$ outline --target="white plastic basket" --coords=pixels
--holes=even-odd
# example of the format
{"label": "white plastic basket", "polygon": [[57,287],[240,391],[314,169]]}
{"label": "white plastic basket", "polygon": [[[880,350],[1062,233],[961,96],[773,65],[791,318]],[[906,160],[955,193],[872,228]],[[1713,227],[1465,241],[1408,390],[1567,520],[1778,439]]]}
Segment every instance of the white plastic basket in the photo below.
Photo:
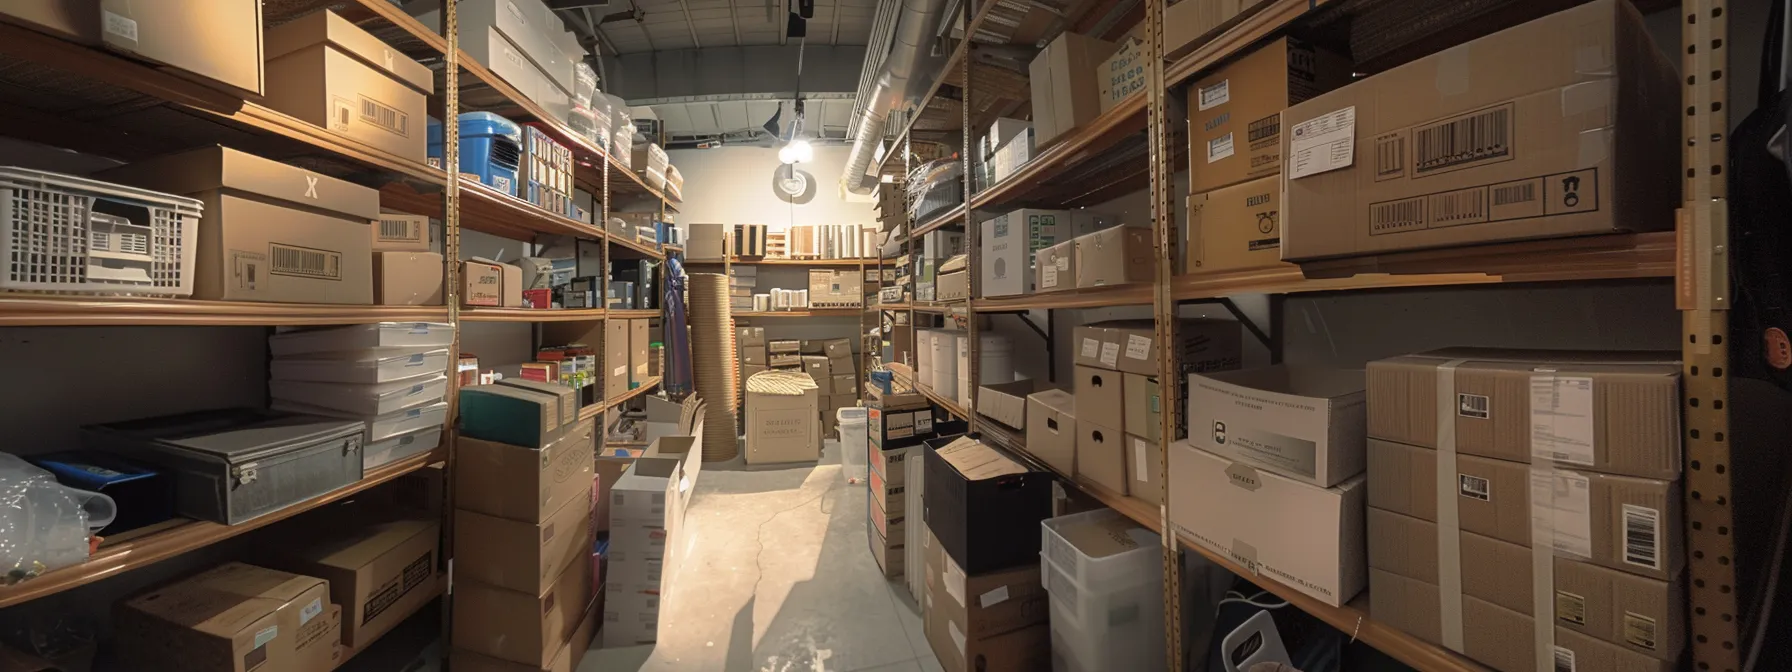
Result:
{"label": "white plastic basket", "polygon": [[199,200],[61,174],[15,167],[0,167],[0,253],[5,254],[0,276],[0,290],[173,297],[192,295],[197,228],[203,205]]}
{"label": "white plastic basket", "polygon": [[1113,509],[1103,508],[1041,521],[1041,554],[1046,561],[1060,568],[1070,580],[1091,591],[1106,592],[1139,584],[1143,577],[1161,576],[1161,538],[1156,534],[1142,528],[1130,531],[1138,547],[1132,550],[1101,558],[1093,558],[1083,553],[1057,531],[1073,525],[1117,519],[1122,515]]}

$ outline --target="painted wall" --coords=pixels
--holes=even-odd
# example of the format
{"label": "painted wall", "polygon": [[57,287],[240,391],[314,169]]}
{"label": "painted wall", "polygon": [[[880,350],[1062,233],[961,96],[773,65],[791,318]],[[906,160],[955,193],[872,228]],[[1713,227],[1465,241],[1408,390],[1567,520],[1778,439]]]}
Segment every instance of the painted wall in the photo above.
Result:
{"label": "painted wall", "polygon": [[783,200],[773,188],[774,173],[780,165],[776,148],[739,146],[727,146],[706,150],[674,150],[669,152],[670,160],[684,176],[687,201],[680,205],[676,220],[681,223],[742,223],[767,224],[770,231],[781,231],[793,225],[872,223],[877,217],[869,198],[843,194],[839,187],[839,179],[844,170],[850,147],[843,145],[815,145],[814,161],[798,165],[813,181],[813,195],[806,203],[796,204]]}

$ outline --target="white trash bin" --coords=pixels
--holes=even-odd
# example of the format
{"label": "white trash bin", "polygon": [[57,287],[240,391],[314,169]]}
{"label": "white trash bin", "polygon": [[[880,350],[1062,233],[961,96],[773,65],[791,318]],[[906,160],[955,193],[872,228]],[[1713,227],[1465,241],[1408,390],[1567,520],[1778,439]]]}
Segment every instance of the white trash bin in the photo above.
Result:
{"label": "white trash bin", "polygon": [[867,477],[869,444],[868,437],[868,410],[864,408],[850,407],[836,410],[840,438],[842,473],[848,483],[856,483],[865,481]]}

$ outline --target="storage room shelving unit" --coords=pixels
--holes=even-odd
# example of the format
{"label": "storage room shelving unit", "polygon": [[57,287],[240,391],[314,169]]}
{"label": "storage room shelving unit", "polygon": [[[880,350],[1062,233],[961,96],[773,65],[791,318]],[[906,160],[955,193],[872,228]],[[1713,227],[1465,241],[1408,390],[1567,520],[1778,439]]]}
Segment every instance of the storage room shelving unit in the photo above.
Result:
{"label": "storage room shelving unit", "polygon": [[[382,207],[441,219],[445,267],[444,306],[375,306],[290,304],[0,293],[0,326],[300,326],[425,321],[453,323],[457,334],[450,361],[458,357],[460,324],[472,322],[600,322],[607,319],[658,318],[659,310],[540,310],[459,306],[460,233],[470,230],[527,242],[542,234],[605,241],[605,264],[609,258],[665,258],[654,246],[612,236],[601,227],[567,218],[436,168],[365,146],[262,106],[219,93],[164,70],[99,48],[67,41],[0,22],[0,84],[9,90],[0,114],[9,120],[4,135],[128,161],[209,144],[222,144],[380,189]],[[463,111],[486,110],[544,123],[556,140],[572,148],[578,163],[576,181],[600,202],[597,222],[622,209],[673,213],[676,205],[600,148],[557,121],[457,48],[455,3],[443,3],[443,30],[440,36],[386,0],[263,2],[263,26],[277,25],[327,7],[436,71],[436,90],[429,103],[431,115],[442,119]],[[372,470],[358,483],[237,526],[183,520],[107,540],[86,562],[0,588],[2,609],[154,564],[347,498],[435,463],[455,469],[453,413],[437,449]],[[586,406],[586,418],[655,390],[657,377],[631,390],[605,391],[604,403]],[[458,124],[446,123],[442,165],[458,166]],[[450,371],[449,404],[457,399],[458,379]],[[443,502],[444,530],[451,530],[451,505]]]}
{"label": "storage room shelving unit", "polygon": [[[1160,343],[1172,339],[1179,305],[1215,301],[1226,305],[1277,362],[1281,355],[1280,299],[1290,294],[1513,283],[1586,283],[1625,279],[1674,280],[1682,319],[1685,507],[1689,580],[1691,658],[1697,671],[1741,671],[1744,628],[1753,627],[1737,600],[1763,588],[1737,584],[1735,491],[1724,465],[1731,464],[1730,421],[1724,409],[1731,392],[1726,377],[1730,271],[1724,247],[1729,239],[1724,180],[1727,84],[1726,22],[1722,0],[1686,0],[1678,5],[1683,35],[1684,198],[1678,232],[1608,235],[1387,254],[1240,272],[1181,274],[1173,176],[1187,167],[1185,115],[1177,87],[1274,36],[1349,6],[1315,0],[1262,0],[1178,54],[1164,53],[1164,0],[1147,0],[1120,23],[1142,22],[1147,81],[1144,91],[1064,136],[998,184],[973,193],[969,152],[975,137],[1013,105],[1015,73],[977,60],[977,51],[1005,46],[985,43],[982,30],[998,2],[966,2],[960,8],[965,34],[980,38],[958,42],[943,70],[880,163],[884,176],[905,176],[921,142],[958,147],[966,204],[912,223],[897,263],[911,264],[922,234],[945,227],[965,232],[973,296],[979,294],[978,220],[1019,207],[1082,207],[1148,188],[1156,259],[1153,283],[967,301],[971,315],[1151,305]],[[1114,494],[1087,481],[1058,474],[1067,482],[1163,536],[1166,625],[1172,671],[1183,657],[1180,573],[1182,553],[1197,552],[1349,635],[1420,670],[1484,670],[1484,666],[1376,621],[1368,611],[1367,591],[1342,608],[1329,606],[1178,537],[1168,523],[1168,501],[1182,494],[1165,481],[1161,506]],[[971,423],[971,431],[1047,469],[1027,454],[1023,436],[977,417],[975,398],[951,402],[919,385],[915,386],[936,404]],[[1270,295],[1270,324],[1255,324],[1226,299],[1241,294]],[[906,313],[912,327],[917,314],[948,314],[959,305],[915,303],[879,304],[879,310]],[[1134,26],[1100,26],[1068,16],[1066,30],[1112,39]],[[1159,467],[1166,473],[1175,415],[1164,413]],[[1162,352],[1158,364],[1160,380],[1178,377],[1174,353]],[[1175,384],[1163,386],[1161,403],[1172,408],[1184,403]],[[1638,2],[1647,10],[1672,10],[1672,2]],[[969,319],[964,326],[973,344],[980,325]],[[1761,556],[1769,538],[1747,539]],[[972,348],[968,362],[975,380],[979,354]]]}
{"label": "storage room shelving unit", "polygon": [[[775,321],[758,325],[775,327],[784,320],[820,318],[857,318],[852,327],[858,330],[852,334],[838,337],[852,339],[856,345],[855,364],[860,381],[865,378],[873,354],[862,341],[870,318],[865,307],[847,307],[843,308],[812,308],[759,311],[730,311],[730,318],[736,320],[770,319]],[[853,269],[862,275],[868,270],[876,271],[880,261],[876,258],[812,259],[800,258],[745,257],[730,255],[722,258],[690,259],[685,261],[687,267],[703,267],[706,272],[720,265],[722,275],[732,277],[732,266],[745,265],[776,267]],[[871,307],[875,301],[874,289],[862,305]],[[724,251],[734,249],[730,238],[723,246]],[[743,394],[737,402],[744,406],[745,399]],[[873,284],[866,280],[867,287]]]}

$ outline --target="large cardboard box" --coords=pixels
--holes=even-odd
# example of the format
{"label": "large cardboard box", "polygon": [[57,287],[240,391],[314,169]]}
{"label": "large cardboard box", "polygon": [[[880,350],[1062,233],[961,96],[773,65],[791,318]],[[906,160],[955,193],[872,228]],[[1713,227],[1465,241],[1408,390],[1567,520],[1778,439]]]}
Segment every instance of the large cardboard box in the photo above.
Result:
{"label": "large cardboard box", "polygon": [[1034,253],[1034,285],[1037,292],[1044,292],[1072,289],[1076,288],[1075,254],[1076,244],[1073,238],[1039,250]]}
{"label": "large cardboard box", "polygon": [[462,278],[463,282],[462,293],[463,305],[477,307],[496,307],[502,305],[503,295],[502,284],[503,270],[501,265],[479,261],[468,260],[462,262]]}
{"label": "large cardboard box", "polygon": [[1247,4],[1244,0],[1182,0],[1168,6],[1164,13],[1164,46],[1166,55],[1179,56],[1179,52],[1193,44],[1196,39],[1217,28],[1241,12],[1241,6]]}
{"label": "large cardboard box", "polygon": [[[264,52],[261,3],[256,0],[165,0],[145,3],[128,0],[100,0],[98,17],[92,15],[93,0],[58,3],[65,5],[85,5],[89,8],[73,11],[69,16],[97,22],[79,30],[81,34],[103,29],[102,40],[107,47],[166,66],[165,71],[249,99],[260,95],[267,89],[263,70]],[[40,2],[25,2],[27,8]],[[266,53],[272,54],[271,42]]]}
{"label": "large cardboard box", "polygon": [[228,148],[214,146],[132,163],[95,174],[94,178],[198,198],[203,204],[196,254],[186,262],[195,262],[194,298],[218,300],[371,305],[374,296],[370,222],[379,216],[378,191]]}
{"label": "large cardboard box", "polygon": [[925,452],[925,522],[953,561],[970,573],[988,572],[1036,561],[1040,546],[1039,521],[1050,516],[1050,485],[1054,477],[1048,472],[1035,471],[1000,450],[965,436],[927,440]]}
{"label": "large cardboard box", "polygon": [[427,97],[434,91],[432,70],[330,11],[313,13],[267,30],[267,106],[362,144],[419,164],[425,161]]}
{"label": "large cardboard box", "polygon": [[474,581],[500,588],[536,595],[545,594],[568,566],[588,565],[590,549],[591,484],[587,483],[582,497],[568,502],[546,520],[536,523],[510,520],[464,510],[457,511],[454,520],[455,579]]}
{"label": "large cardboard box", "polygon": [[629,389],[631,336],[628,320],[606,320],[604,323],[602,373],[604,382],[603,393],[607,398],[615,397],[624,393]]}
{"label": "large cardboard box", "polygon": [[1065,133],[1097,117],[1102,112],[1099,83],[1096,78],[1096,67],[1118,49],[1118,44],[1066,31],[1048,44],[1029,65],[1029,78],[1031,85],[1035,148],[1046,148]]}
{"label": "large cardboard box", "polygon": [[374,253],[375,299],[381,305],[420,305],[437,306],[443,304],[443,282],[445,269],[443,255],[431,252],[383,251]]}
{"label": "large cardboard box", "polygon": [[924,552],[926,590],[923,599],[923,626],[927,641],[944,670],[955,672],[973,672],[977,670],[1042,670],[1050,668],[1051,646],[1048,597],[1041,582],[1041,568],[1037,555],[1029,562],[989,572],[966,572],[944,549],[937,539],[930,539]]}
{"label": "large cardboard box", "polygon": [[232,562],[125,600],[116,606],[113,619],[116,642],[122,658],[144,668],[201,672],[297,672],[331,669],[334,651],[339,642],[340,610],[330,603],[329,585],[322,579]]}
{"label": "large cardboard box", "polygon": [[1163,476],[1162,451],[1160,442],[1129,434],[1125,438],[1126,471],[1128,482],[1127,493],[1136,498],[1154,504],[1160,504],[1162,500]]}
{"label": "large cardboard box", "polygon": [[534,523],[544,522],[567,504],[589,495],[594,473],[593,458],[597,439],[594,418],[579,423],[566,435],[542,448],[527,448],[462,436],[457,439],[457,468],[454,473],[455,508],[505,519]]}
{"label": "large cardboard box", "polygon": [[1189,88],[1190,172],[1190,193],[1198,193],[1278,173],[1282,166],[1282,114],[1285,108],[1350,82],[1351,68],[1348,60],[1295,38],[1280,38],[1263,45],[1201,79]]}
{"label": "large cardboard box", "polygon": [[562,646],[548,665],[544,667],[527,665],[493,658],[456,649],[450,651],[449,660],[452,669],[458,672],[576,672],[589,649],[595,634],[602,622],[603,615],[602,608],[603,600],[601,595],[591,605],[573,634],[572,639]]}
{"label": "large cardboard box", "polygon": [[342,608],[341,642],[345,647],[365,647],[436,597],[442,578],[436,571],[441,530],[436,520],[397,520],[354,527],[345,534],[336,534],[291,545],[268,557],[283,570],[328,581],[330,600]]}
{"label": "large cardboard box", "polygon": [[1028,453],[1044,462],[1061,474],[1074,477],[1076,473],[1075,455],[1077,427],[1077,412],[1074,396],[1062,390],[1048,390],[1027,395],[1029,424],[1026,429],[1026,445]]}
{"label": "large cardboard box", "polygon": [[980,282],[979,297],[994,297],[1026,294],[1033,291],[1033,272],[1031,266],[1036,251],[1052,246],[1067,237],[1070,215],[1067,211],[1028,209],[1020,209],[981,221],[981,254],[979,264]]}
{"label": "large cardboard box", "polygon": [[587,545],[586,561],[568,566],[540,593],[519,592],[455,576],[451,643],[453,648],[504,660],[544,668],[550,666],[565,644],[575,638],[592,595],[592,575]]}
{"label": "large cardboard box", "polygon": [[1081,236],[1075,239],[1075,261],[1076,287],[1081,288],[1120,285],[1137,282],[1148,282],[1152,280],[1153,259],[1152,230],[1139,227],[1119,226]]}
{"label": "large cardboard box", "polygon": [[1318,486],[1329,487],[1363,472],[1366,467],[1364,378],[1362,371],[1280,366],[1219,373],[1189,374],[1187,399],[1188,415],[1195,431],[1190,443],[1217,455]]}
{"label": "large cardboard box", "polygon": [[648,353],[651,340],[650,319],[632,319],[627,321],[629,332],[629,390],[648,383]]}
{"label": "large cardboard box", "polygon": [[1146,47],[1140,39],[1128,37],[1122,41],[1117,51],[1098,66],[1097,73],[1100,101],[1100,112],[1106,113],[1130,97],[1143,91],[1146,84]]}
{"label": "large cardboard box", "polygon": [[[1544,590],[1542,603],[1552,607],[1543,615],[1557,627],[1571,629],[1630,650],[1665,661],[1678,660],[1685,644],[1685,589],[1678,575],[1671,582],[1643,577],[1559,556],[1553,557],[1543,583],[1534,582],[1533,552],[1525,547],[1465,531],[1457,532],[1458,565],[1451,568],[1440,563],[1439,526],[1435,523],[1369,507],[1367,521],[1370,569],[1384,571],[1438,586],[1451,585],[1459,587],[1461,595],[1483,600],[1528,616],[1535,616],[1536,590]],[[1454,581],[1443,581],[1447,572],[1454,572]]]}
{"label": "large cardboard box", "polygon": [[1672,480],[1681,472],[1680,369],[1677,352],[1604,352],[1452,348],[1373,361],[1368,366],[1368,436],[1428,448],[1440,446],[1439,410],[1454,422],[1449,433],[1455,452],[1520,462],[1552,462],[1608,473]]}
{"label": "large cardboard box", "polygon": [[1675,106],[1661,104],[1677,98],[1679,86],[1674,65],[1654,46],[1635,7],[1619,0],[1598,0],[1496,33],[1392,69],[1289,108],[1284,115],[1286,164],[1283,259],[1298,260],[1499,241],[1671,228],[1680,194],[1666,185],[1678,181],[1680,129]]}
{"label": "large cardboard box", "polygon": [[[1578,672],[1669,672],[1679,667],[1676,663],[1659,660],[1563,627],[1552,628],[1553,648],[1545,654],[1547,663],[1536,658],[1535,624],[1531,617],[1474,597],[1463,596],[1462,601],[1462,653],[1497,670],[1516,672],[1540,669],[1571,670]],[[1377,621],[1436,644],[1443,645],[1439,613],[1440,593],[1438,586],[1378,569],[1371,569],[1370,609]]]}
{"label": "large cardboard box", "polygon": [[[1375,439],[1369,441],[1370,505],[1436,523],[1441,505],[1453,504],[1460,529],[1530,548],[1535,528],[1547,524],[1556,553],[1619,570],[1663,580],[1678,576],[1684,561],[1684,534],[1680,525],[1681,491],[1679,482],[1611,475],[1560,468],[1535,468],[1525,464],[1461,454],[1456,456],[1456,474],[1438,474],[1438,451]],[[1439,496],[1453,494],[1452,499],[1440,501]]]}
{"label": "large cardboard box", "polygon": [[[1090,418],[1103,416],[1085,416],[1077,422],[1076,445],[1076,455],[1077,475],[1118,495],[1128,495],[1127,458],[1124,431],[1099,423]],[[1079,399],[1078,408],[1083,408]]]}
{"label": "large cardboard box", "polygon": [[746,447],[744,458],[748,464],[757,464],[816,461],[821,455],[820,392],[812,379],[806,374],[791,372],[767,372],[755,376],[746,387]]}
{"label": "large cardboard box", "polygon": [[1277,266],[1281,264],[1280,237],[1281,184],[1279,175],[1273,175],[1191,196],[1188,207],[1189,223],[1187,268],[1192,272],[1226,271]]}
{"label": "large cardboard box", "polygon": [[1364,510],[1366,480],[1360,476],[1325,489],[1231,461],[1193,447],[1187,440],[1169,446],[1169,479],[1181,491],[1195,495],[1172,498],[1168,504],[1170,523],[1198,544],[1245,567],[1247,571],[1276,577],[1281,583],[1334,607],[1345,604],[1366,586]]}

